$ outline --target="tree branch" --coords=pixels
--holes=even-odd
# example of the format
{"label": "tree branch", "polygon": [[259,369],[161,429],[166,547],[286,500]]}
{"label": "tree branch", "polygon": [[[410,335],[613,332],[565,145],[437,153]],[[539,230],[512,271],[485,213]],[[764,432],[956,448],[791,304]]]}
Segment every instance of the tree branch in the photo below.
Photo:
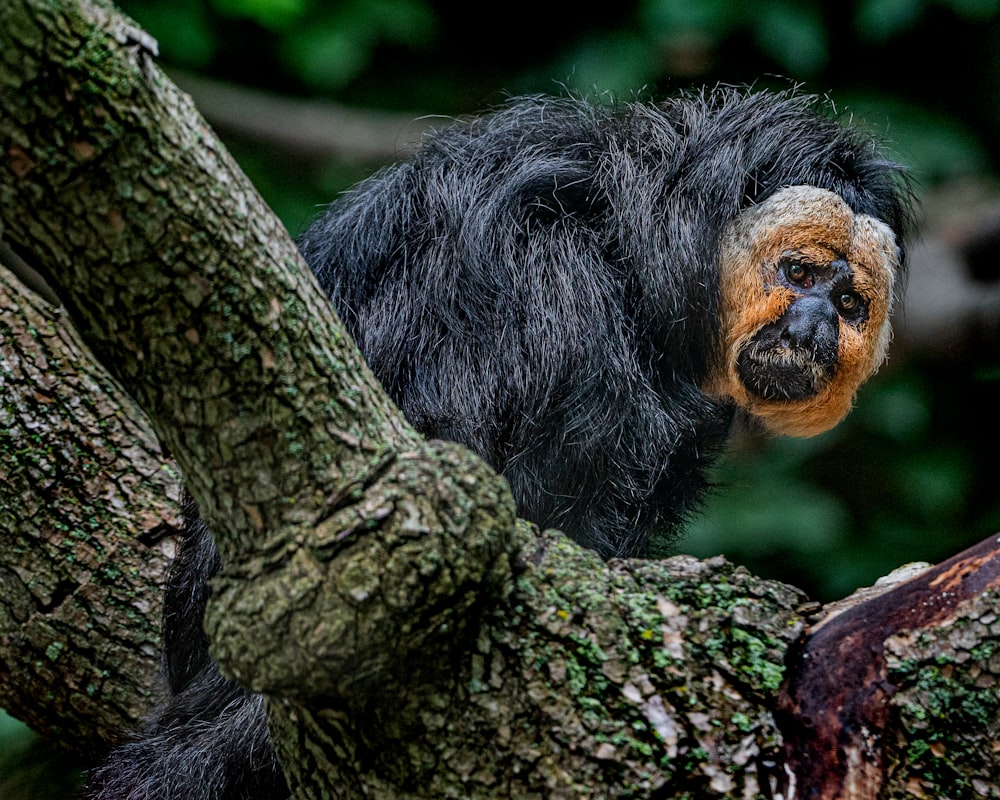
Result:
{"label": "tree branch", "polygon": [[[801,653],[796,658],[779,704],[787,717],[785,755],[800,784],[824,797],[846,797],[869,800],[880,797],[892,765],[894,785],[902,789],[922,788],[925,764],[913,764],[907,753],[922,738],[931,746],[936,735],[959,740],[950,724],[941,730],[932,718],[926,719],[927,684],[940,682],[939,668],[950,659],[954,663],[976,657],[971,651],[1000,634],[995,608],[1000,591],[1000,537],[992,537],[936,566],[928,568],[889,590],[865,593],[862,602],[835,609],[813,626]],[[984,688],[993,688],[1000,679],[1000,666],[980,661],[975,680]],[[981,698],[984,723],[996,725],[1000,699],[986,691]],[[950,638],[944,631],[961,621],[959,638],[935,651],[926,644]],[[885,734],[899,725],[910,732],[903,747]],[[951,759],[967,757],[967,753],[949,752]],[[907,685],[913,694],[896,697]],[[967,767],[980,767],[981,760],[975,759]],[[900,711],[910,719],[893,719]]]}
{"label": "tree branch", "polygon": [[[466,626],[465,607],[510,572],[506,550],[514,518],[507,485],[475,458],[452,445],[426,446],[392,406],[350,342],[291,241],[187,100],[151,63],[128,22],[103,3],[22,3],[6,10],[6,30],[21,43],[20,92],[7,96],[1,132],[17,157],[2,194],[9,236],[41,264],[97,354],[148,411],[159,436],[175,456],[232,573],[209,620],[219,657],[256,689],[287,690],[312,664],[285,664],[282,676],[264,658],[251,660],[255,675],[241,669],[251,629],[271,639],[255,641],[251,653],[293,652],[302,628],[259,627],[257,612],[270,594],[285,598],[302,596],[301,553],[328,561],[327,550],[348,562],[371,547],[340,525],[347,518],[358,532],[378,528],[389,565],[384,574],[366,565],[372,585],[362,598],[351,586],[344,591],[358,601],[350,615],[353,624],[382,634],[379,640],[420,644],[414,619],[391,607],[405,585],[417,580],[433,596],[447,589],[451,616],[447,637],[458,637]],[[406,483],[417,475],[435,476],[457,460],[463,467],[459,481],[442,474],[421,502],[395,502],[370,509],[362,502],[370,488]],[[39,126],[40,98],[65,97],[70,112]],[[330,641],[309,641],[321,656],[342,648],[337,625],[320,626]],[[252,564],[268,571],[251,582],[244,579],[251,554],[278,554]],[[408,540],[430,532],[426,553],[411,555]],[[429,625],[424,605],[406,609]]]}
{"label": "tree branch", "polygon": [[278,149],[309,158],[332,158],[370,162],[386,162],[403,156],[417,145],[432,119],[411,114],[358,110],[334,104],[283,97],[174,70],[169,74],[181,89],[190,93],[214,127],[259,139]]}
{"label": "tree branch", "polygon": [[157,671],[163,584],[175,547],[173,535],[179,527],[180,478],[160,449],[142,414],[93,360],[64,315],[26,290],[0,265],[0,645],[0,704],[36,729],[87,755],[93,755],[148,713],[158,695]]}

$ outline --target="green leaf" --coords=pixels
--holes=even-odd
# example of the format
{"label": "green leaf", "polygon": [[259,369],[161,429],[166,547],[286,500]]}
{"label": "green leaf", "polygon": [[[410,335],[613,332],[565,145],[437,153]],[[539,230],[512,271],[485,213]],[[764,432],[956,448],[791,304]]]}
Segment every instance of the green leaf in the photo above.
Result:
{"label": "green leaf", "polygon": [[374,21],[382,39],[415,47],[426,45],[433,39],[437,29],[437,19],[429,7],[419,0],[381,0],[383,1],[365,6],[374,10]]}
{"label": "green leaf", "polygon": [[282,52],[286,60],[304,82],[316,88],[329,90],[341,88],[362,72],[369,63],[374,43],[372,33],[326,25],[309,28],[295,32],[287,37],[282,48]]}
{"label": "green leaf", "polygon": [[931,423],[931,403],[928,391],[917,379],[905,379],[880,383],[867,387],[864,398],[854,413],[855,419],[861,422],[866,429],[897,443],[920,443],[926,435]]}
{"label": "green leaf", "polygon": [[962,511],[970,484],[970,466],[965,456],[956,448],[926,448],[899,462],[892,477],[897,491],[909,509],[921,519],[946,521]]}
{"label": "green leaf", "polygon": [[860,38],[867,41],[880,42],[906,30],[914,25],[924,12],[924,0],[860,0],[855,12],[854,25]]}
{"label": "green leaf", "polygon": [[122,3],[122,8],[136,19],[142,28],[150,32],[157,40],[161,53],[174,63],[190,67],[203,67],[209,64],[217,48],[216,36],[203,4],[195,0],[152,0],[141,3]]}
{"label": "green leaf", "polygon": [[886,140],[893,157],[908,165],[923,183],[981,174],[988,170],[989,158],[984,147],[971,130],[955,117],[938,114],[912,103],[884,95],[872,96],[852,96],[840,92],[839,97],[856,121],[860,121]]}
{"label": "green leaf", "polygon": [[717,40],[734,27],[744,18],[743,11],[747,4],[732,0],[644,0],[638,10],[639,19],[650,32],[655,34],[697,31]]}
{"label": "green leaf", "polygon": [[742,475],[742,485],[730,485],[711,498],[705,512],[694,517],[688,525],[682,548],[684,552],[699,556],[707,556],[723,552],[740,554],[736,560],[761,556],[788,548],[791,542],[798,553],[819,553],[829,551],[843,538],[850,525],[849,514],[841,501],[831,493],[811,483],[777,471],[769,465],[761,464],[756,474]]}
{"label": "green leaf", "polygon": [[588,39],[571,52],[564,64],[565,84],[584,93],[599,94],[603,92],[620,93],[632,92],[652,81],[654,77],[655,56],[650,42],[641,36],[625,32],[618,32]]}
{"label": "green leaf", "polygon": [[428,7],[418,0],[386,0],[377,4],[356,0],[329,7],[321,17],[288,33],[280,47],[284,59],[305,82],[318,89],[333,90],[341,88],[359,75],[368,67],[375,49],[380,42],[390,42],[411,47],[421,47],[432,41],[436,31],[436,19]]}
{"label": "green leaf", "polygon": [[974,21],[984,21],[996,15],[1000,7],[998,0],[938,0],[940,4],[951,9],[961,16]]}

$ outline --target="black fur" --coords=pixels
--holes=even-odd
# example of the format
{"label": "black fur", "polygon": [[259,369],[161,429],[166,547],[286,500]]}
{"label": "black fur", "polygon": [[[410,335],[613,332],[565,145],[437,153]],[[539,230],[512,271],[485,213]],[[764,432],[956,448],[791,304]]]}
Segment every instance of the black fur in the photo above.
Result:
{"label": "black fur", "polygon": [[704,468],[726,436],[732,411],[706,398],[699,388],[720,346],[717,247],[722,228],[743,208],[785,186],[805,183],[836,191],[855,208],[900,229],[903,220],[894,169],[883,160],[870,139],[817,114],[815,100],[732,90],[654,105],[596,106],[570,99],[523,99],[500,112],[438,133],[410,161],[387,170],[343,197],[302,238],[299,245],[372,368],[408,419],[427,436],[460,441],[484,457],[510,481],[521,514],[543,526],[556,527],[606,556],[643,554],[650,536],[671,536],[705,489]]}
{"label": "black fur", "polygon": [[[740,210],[787,185],[809,184],[837,192],[854,210],[882,219],[902,237],[907,221],[907,199],[898,168],[884,159],[873,139],[826,116],[824,103],[810,97],[723,89],[653,104],[596,105],[575,99],[529,98],[432,136],[411,160],[382,172],[339,199],[301,238],[300,247],[370,365],[411,423],[428,436],[460,441],[481,455],[509,479],[522,516],[565,532],[605,556],[642,554],[652,537],[671,537],[705,491],[704,470],[728,433],[734,410],[705,396],[699,388],[720,350],[717,247],[722,229]],[[95,798],[279,798],[287,792],[269,753],[261,700],[223,682],[209,659],[199,627],[207,578],[217,566],[214,547],[204,525],[197,525],[178,565],[168,601],[167,670],[173,697],[136,741],[116,752],[91,785]]]}
{"label": "black fur", "polygon": [[208,594],[208,581],[219,569],[218,554],[211,537],[192,500],[188,499],[184,510],[187,523],[186,539],[172,566],[165,598],[164,643],[164,670],[169,696],[129,741],[115,749],[88,782],[84,796],[104,800],[282,800],[290,796],[271,747],[262,698],[225,679],[208,653],[208,641],[200,626]]}

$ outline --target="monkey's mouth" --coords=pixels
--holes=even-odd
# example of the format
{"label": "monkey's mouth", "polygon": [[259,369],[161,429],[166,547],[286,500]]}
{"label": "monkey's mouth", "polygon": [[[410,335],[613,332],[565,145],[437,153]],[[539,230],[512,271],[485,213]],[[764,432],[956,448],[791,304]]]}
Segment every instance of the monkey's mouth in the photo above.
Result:
{"label": "monkey's mouth", "polygon": [[739,378],[747,390],[759,398],[769,401],[789,401],[802,400],[816,395],[830,379],[834,371],[836,362],[824,358],[806,347],[790,348],[779,343],[768,345],[755,339],[740,352],[736,365]]}

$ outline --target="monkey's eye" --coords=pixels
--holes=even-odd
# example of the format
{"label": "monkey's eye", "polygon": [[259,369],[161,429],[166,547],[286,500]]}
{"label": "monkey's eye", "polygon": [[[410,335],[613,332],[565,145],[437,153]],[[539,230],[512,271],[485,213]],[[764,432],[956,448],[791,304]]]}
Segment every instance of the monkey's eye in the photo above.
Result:
{"label": "monkey's eye", "polygon": [[839,312],[845,317],[849,318],[856,317],[862,313],[864,309],[864,303],[862,299],[856,292],[848,291],[844,291],[835,297],[835,304]]}
{"label": "monkey's eye", "polygon": [[785,268],[785,272],[788,280],[792,283],[805,288],[809,288],[814,284],[812,272],[806,265],[793,261],[788,263]]}

